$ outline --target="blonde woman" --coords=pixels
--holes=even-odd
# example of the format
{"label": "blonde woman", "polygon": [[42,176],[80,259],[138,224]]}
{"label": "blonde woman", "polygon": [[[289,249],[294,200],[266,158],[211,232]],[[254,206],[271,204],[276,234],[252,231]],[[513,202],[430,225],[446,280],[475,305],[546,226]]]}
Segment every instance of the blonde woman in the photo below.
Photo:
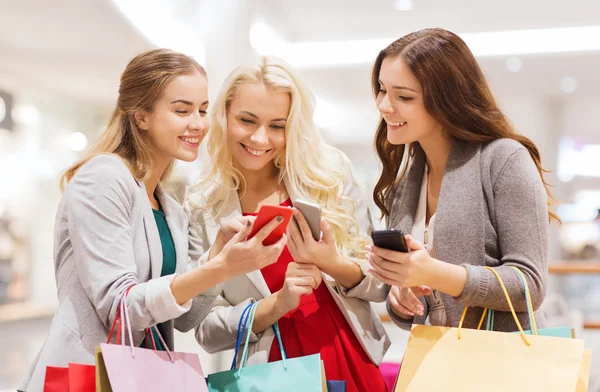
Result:
{"label": "blonde woman", "polygon": [[260,301],[251,337],[250,364],[279,360],[280,354],[269,327],[278,320],[286,351],[290,357],[320,353],[329,379],[347,380],[347,391],[385,391],[385,384],[377,367],[390,343],[376,314],[372,311],[369,301],[384,302],[389,288],[371,275],[359,261],[364,255],[364,238],[372,228],[367,201],[353,179],[350,162],[341,152],[325,142],[313,122],[313,101],[311,93],[285,63],[273,58],[263,57],[255,64],[235,69],[225,82],[213,107],[208,147],[212,161],[206,176],[191,190],[186,205],[190,218],[190,254],[206,261],[221,252],[222,244],[257,213],[262,204],[293,206],[295,200],[301,199],[317,203],[322,207],[321,241],[314,241],[302,213],[293,211],[300,227],[290,223],[287,230],[288,244],[276,263],[268,267],[229,280],[222,286],[218,300],[207,317],[196,330],[196,338],[206,351],[213,353],[233,348],[241,312],[251,302]]}
{"label": "blonde woman", "polygon": [[[246,226],[226,244],[218,256],[200,267],[188,262],[187,243],[188,220],[181,206],[163,192],[160,182],[166,178],[175,160],[194,161],[198,155],[198,148],[207,131],[206,113],[208,105],[207,79],[204,69],[190,57],[169,50],[157,49],[137,55],[127,66],[121,78],[118,100],[108,127],[90,153],[68,169],[63,178],[64,193],[58,208],[55,229],[55,271],[58,291],[59,307],[53,319],[48,337],[19,391],[42,391],[46,366],[67,366],[70,362],[94,364],[94,349],[100,343],[105,342],[124,292],[130,288],[126,303],[136,346],[144,344],[146,329],[157,325],[168,347],[173,348],[173,328],[186,332],[199,324],[211,308],[215,298],[211,287],[234,276],[265,266],[275,261],[283,249],[284,241],[266,248],[258,241],[244,241],[251,228]],[[270,222],[258,236],[264,238],[278,222]]]}

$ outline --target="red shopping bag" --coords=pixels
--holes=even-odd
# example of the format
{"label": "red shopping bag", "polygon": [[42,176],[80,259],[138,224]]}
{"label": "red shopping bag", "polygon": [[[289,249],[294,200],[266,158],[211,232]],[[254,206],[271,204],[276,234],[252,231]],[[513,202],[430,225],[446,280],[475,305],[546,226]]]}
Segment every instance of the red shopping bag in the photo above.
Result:
{"label": "red shopping bag", "polygon": [[62,367],[47,366],[45,376],[44,383],[43,392],[69,392],[69,369]]}
{"label": "red shopping bag", "polygon": [[68,368],[69,378],[69,392],[96,392],[95,366],[93,365],[77,364],[70,363]]}

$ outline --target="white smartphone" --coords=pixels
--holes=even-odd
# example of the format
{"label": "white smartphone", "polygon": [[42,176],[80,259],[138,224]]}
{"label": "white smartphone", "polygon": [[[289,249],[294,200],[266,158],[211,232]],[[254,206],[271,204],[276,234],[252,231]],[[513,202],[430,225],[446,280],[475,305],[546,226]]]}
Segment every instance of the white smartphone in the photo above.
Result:
{"label": "white smartphone", "polygon": [[321,237],[320,225],[321,215],[321,208],[318,204],[301,200],[297,200],[293,202],[293,206],[302,212],[302,213],[309,225],[314,240],[319,241]]}

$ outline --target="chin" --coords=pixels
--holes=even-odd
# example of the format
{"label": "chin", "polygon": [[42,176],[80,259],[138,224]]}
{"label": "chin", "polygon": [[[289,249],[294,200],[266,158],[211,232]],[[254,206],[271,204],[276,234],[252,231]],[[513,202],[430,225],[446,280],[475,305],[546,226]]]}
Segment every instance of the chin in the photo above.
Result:
{"label": "chin", "polygon": [[181,154],[175,157],[175,159],[186,162],[193,162],[197,159],[199,154],[198,153],[194,154],[188,154],[190,153],[186,154]]}
{"label": "chin", "polygon": [[409,144],[410,143],[414,141],[406,138],[398,137],[388,137],[387,139],[390,144],[395,145]]}
{"label": "chin", "polygon": [[273,159],[265,160],[258,160],[251,158],[245,157],[236,157],[234,158],[239,166],[245,170],[254,171],[259,171],[263,169],[271,163]]}

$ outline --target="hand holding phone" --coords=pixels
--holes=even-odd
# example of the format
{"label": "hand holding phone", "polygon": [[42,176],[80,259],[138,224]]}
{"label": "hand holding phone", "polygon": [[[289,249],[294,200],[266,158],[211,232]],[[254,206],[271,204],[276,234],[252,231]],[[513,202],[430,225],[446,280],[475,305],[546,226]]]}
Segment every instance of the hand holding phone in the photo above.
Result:
{"label": "hand holding phone", "polygon": [[371,233],[371,235],[374,245],[380,248],[391,250],[399,252],[409,252],[405,239],[404,234],[401,230],[391,229],[389,230],[376,230]]}
{"label": "hand holding phone", "polygon": [[293,214],[293,208],[271,205],[263,205],[259,211],[248,239],[254,237],[259,230],[268,223],[279,216],[283,218],[280,224],[267,236],[263,242],[263,245],[267,246],[276,243],[285,233],[289,222]]}
{"label": "hand holding phone", "polygon": [[302,200],[297,200],[293,202],[294,207],[298,209],[302,213],[310,228],[313,239],[318,242],[321,238],[320,224],[321,216],[321,208],[318,204],[309,202]]}

